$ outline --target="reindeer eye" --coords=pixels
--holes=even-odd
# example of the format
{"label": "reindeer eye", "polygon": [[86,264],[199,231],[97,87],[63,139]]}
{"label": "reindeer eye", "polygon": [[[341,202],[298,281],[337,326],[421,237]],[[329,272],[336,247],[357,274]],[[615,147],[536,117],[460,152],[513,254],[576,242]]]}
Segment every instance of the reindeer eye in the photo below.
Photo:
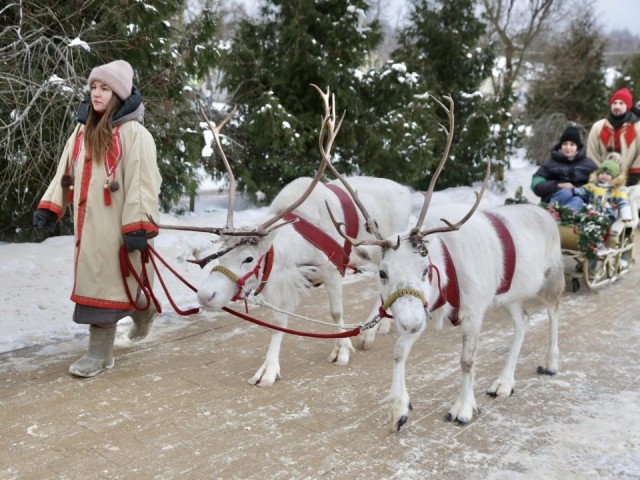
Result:
{"label": "reindeer eye", "polygon": [[379,278],[383,280],[388,279],[387,273],[383,270],[380,270],[379,273]]}
{"label": "reindeer eye", "polygon": [[254,260],[252,256],[247,257],[242,263],[244,264],[245,263],[250,263],[254,261],[252,260]]}
{"label": "reindeer eye", "polygon": [[425,267],[425,270],[424,268],[422,276],[424,277],[428,274],[429,268],[430,267]]}

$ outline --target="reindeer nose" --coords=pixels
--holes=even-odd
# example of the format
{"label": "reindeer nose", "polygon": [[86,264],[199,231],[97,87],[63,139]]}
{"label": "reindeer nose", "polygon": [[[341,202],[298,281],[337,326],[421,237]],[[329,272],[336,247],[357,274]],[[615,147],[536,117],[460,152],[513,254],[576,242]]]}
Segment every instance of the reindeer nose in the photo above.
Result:
{"label": "reindeer nose", "polygon": [[210,305],[216,295],[216,291],[213,291],[208,297],[206,292],[199,292],[197,296],[199,301],[201,305],[205,306],[205,307]]}
{"label": "reindeer nose", "polygon": [[405,333],[412,334],[416,333],[420,330],[419,326],[413,325],[409,326],[405,325],[405,323],[401,321],[400,320],[399,325],[401,330],[407,332]]}
{"label": "reindeer nose", "polygon": [[400,309],[394,312],[399,332],[403,332],[407,334],[415,334],[420,332],[426,324],[426,316],[425,311],[422,307],[418,308],[418,302],[412,298],[404,297],[399,305]]}

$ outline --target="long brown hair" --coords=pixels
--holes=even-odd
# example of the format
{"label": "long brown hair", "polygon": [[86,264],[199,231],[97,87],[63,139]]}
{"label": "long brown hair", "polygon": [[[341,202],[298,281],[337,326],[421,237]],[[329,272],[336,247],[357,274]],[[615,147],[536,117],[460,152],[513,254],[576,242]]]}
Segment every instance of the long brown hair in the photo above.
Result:
{"label": "long brown hair", "polygon": [[112,149],[112,119],[122,102],[114,92],[103,115],[96,113],[90,101],[89,105],[87,121],[86,120],[84,139],[85,152],[88,152],[95,163],[101,164],[108,149]]}

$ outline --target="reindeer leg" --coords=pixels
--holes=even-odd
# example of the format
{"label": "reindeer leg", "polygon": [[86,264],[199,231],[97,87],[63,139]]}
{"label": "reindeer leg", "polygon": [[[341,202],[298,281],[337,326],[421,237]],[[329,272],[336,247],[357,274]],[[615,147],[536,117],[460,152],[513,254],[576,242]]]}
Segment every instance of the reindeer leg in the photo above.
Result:
{"label": "reindeer leg", "polygon": [[543,365],[538,367],[537,372],[541,374],[554,375],[558,372],[558,359],[559,355],[558,340],[558,326],[559,304],[560,298],[564,289],[564,269],[561,264],[555,269],[550,269],[546,276],[543,290],[540,293],[540,297],[546,305],[549,319],[549,341]]}
{"label": "reindeer leg", "polygon": [[541,374],[554,375],[558,372],[558,359],[559,355],[558,340],[558,303],[557,301],[553,304],[547,306],[547,310],[549,319],[549,341],[544,361],[544,364],[538,367],[537,372]]}
{"label": "reindeer leg", "polygon": [[393,368],[388,419],[392,430],[398,431],[405,425],[408,420],[409,411],[413,408],[410,401],[410,397],[406,388],[405,375],[406,362],[413,345],[421,335],[423,328],[415,333],[404,333],[400,335],[395,344],[394,353],[394,364]]}
{"label": "reindeer leg", "polygon": [[[333,267],[331,272],[327,272],[325,276],[325,286],[328,292],[331,317],[336,324],[343,326],[342,285],[342,278],[338,272]],[[337,365],[342,366],[348,365],[350,356],[350,352],[355,350],[349,338],[337,339],[331,352],[327,358],[328,361]]]}
{"label": "reindeer leg", "polygon": [[479,413],[475,399],[474,392],[474,372],[473,368],[482,320],[482,316],[476,314],[462,319],[463,339],[462,351],[460,361],[463,377],[462,386],[456,401],[445,417],[445,421],[456,421],[461,425],[467,425],[472,419],[474,410]]}
{"label": "reindeer leg", "polygon": [[[283,337],[283,332],[273,331],[271,335],[270,343],[268,349],[264,362],[254,375],[248,382],[253,385],[264,387],[272,386],[280,376],[280,372],[279,355],[281,344]],[[277,323],[285,327],[287,326],[288,315],[277,312],[275,316]]]}
{"label": "reindeer leg", "polygon": [[486,393],[491,396],[506,398],[513,394],[515,383],[515,370],[528,325],[529,317],[521,302],[509,304],[507,307],[510,313],[514,327],[514,335],[507,360],[499,377],[492,385]]}

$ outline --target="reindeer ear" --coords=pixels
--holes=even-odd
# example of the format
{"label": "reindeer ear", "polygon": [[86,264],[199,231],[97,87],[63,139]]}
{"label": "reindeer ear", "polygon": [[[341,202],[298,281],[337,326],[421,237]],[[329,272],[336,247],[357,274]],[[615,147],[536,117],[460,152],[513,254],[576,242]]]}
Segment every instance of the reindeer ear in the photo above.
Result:
{"label": "reindeer ear", "polygon": [[354,248],[353,250],[356,256],[360,259],[368,263],[372,263],[376,265],[379,265],[382,259],[381,255],[382,249],[377,246],[366,246],[362,245]]}
{"label": "reindeer ear", "polygon": [[359,258],[365,261],[371,261],[371,260],[368,253],[366,249],[360,246],[353,249],[354,252],[358,257]]}

